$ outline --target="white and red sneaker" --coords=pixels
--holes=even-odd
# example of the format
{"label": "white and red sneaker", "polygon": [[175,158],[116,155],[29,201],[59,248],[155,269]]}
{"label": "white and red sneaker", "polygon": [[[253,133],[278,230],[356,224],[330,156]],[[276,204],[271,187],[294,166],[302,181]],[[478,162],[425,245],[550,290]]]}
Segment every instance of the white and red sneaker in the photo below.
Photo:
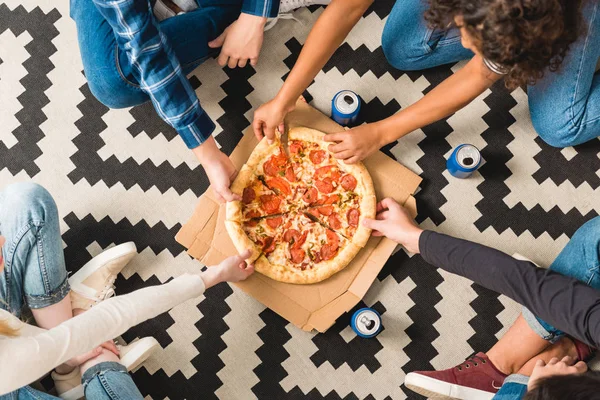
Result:
{"label": "white and red sneaker", "polygon": [[479,352],[461,364],[449,369],[438,371],[418,371],[407,374],[405,381],[405,386],[415,392],[430,398],[439,399],[488,400],[493,398],[495,393],[499,390],[507,376],[498,370],[484,353]]}

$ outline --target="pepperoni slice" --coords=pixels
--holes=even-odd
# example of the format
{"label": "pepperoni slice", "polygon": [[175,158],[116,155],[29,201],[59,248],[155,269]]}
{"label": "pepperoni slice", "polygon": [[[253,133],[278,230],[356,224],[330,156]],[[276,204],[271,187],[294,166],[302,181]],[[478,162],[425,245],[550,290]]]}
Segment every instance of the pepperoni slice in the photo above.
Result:
{"label": "pepperoni slice", "polygon": [[283,222],[283,217],[279,216],[281,217],[275,217],[267,218],[266,221],[267,225],[272,228],[274,229],[281,225]]}
{"label": "pepperoni slice", "polygon": [[275,177],[273,178],[267,179],[265,182],[268,187],[283,194],[287,195],[291,195],[292,192],[289,184],[287,181],[280,177]]}
{"label": "pepperoni slice", "polygon": [[269,160],[270,161],[265,162],[263,166],[264,171],[266,175],[271,176],[277,176],[277,175],[279,171],[279,167]]}
{"label": "pepperoni slice", "polygon": [[340,196],[336,194],[337,195],[332,195],[328,197],[324,203],[325,204],[335,204],[339,202],[340,200]]}
{"label": "pepperoni slice", "polygon": [[303,148],[301,142],[296,141],[292,141],[289,145],[289,150],[291,154],[296,154],[300,152]]}
{"label": "pepperoni slice", "polygon": [[261,195],[260,197],[261,205],[262,209],[266,212],[270,214],[273,214],[279,211],[280,203],[281,205],[281,200],[278,196],[272,195]]}
{"label": "pepperoni slice", "polygon": [[249,227],[254,227],[258,225],[259,221],[258,220],[250,219],[252,220],[245,221],[244,224],[245,225]]}
{"label": "pepperoni slice", "polygon": [[293,245],[294,248],[300,248],[306,241],[308,235],[308,231],[305,231],[295,242]]}
{"label": "pepperoni slice", "polygon": [[296,248],[292,248],[290,251],[291,257],[291,261],[296,264],[297,264],[301,263],[304,259],[306,254],[304,250],[302,249]]}
{"label": "pepperoni slice", "polygon": [[288,161],[288,159],[282,146],[280,146],[280,153],[277,155],[273,155],[271,158],[273,162],[276,166],[281,167],[285,165]]}
{"label": "pepperoni slice", "polygon": [[252,202],[256,197],[256,194],[254,190],[250,187],[247,187],[243,189],[242,200],[244,204],[248,204]]}
{"label": "pepperoni slice", "polygon": [[329,205],[327,206],[319,207],[318,210],[320,214],[327,216],[331,215],[333,212],[333,206]]}
{"label": "pepperoni slice", "polygon": [[275,247],[275,243],[274,238],[270,237],[266,237],[263,242],[263,244],[262,251],[266,254],[268,254],[274,251]]}
{"label": "pepperoni slice", "polygon": [[321,163],[325,160],[326,156],[326,152],[323,150],[312,150],[309,155],[309,157],[312,163],[316,165]]}
{"label": "pepperoni slice", "polygon": [[339,238],[336,233],[328,229],[326,233],[328,245],[332,247],[333,250],[337,250],[339,246]]}
{"label": "pepperoni slice", "polygon": [[328,223],[331,228],[336,230],[341,228],[341,222],[339,219],[337,214],[336,213],[332,213],[334,214],[329,215],[328,219]]}
{"label": "pepperoni slice", "polygon": [[314,255],[314,263],[318,263],[322,261],[322,259],[320,253],[321,252],[316,252],[312,255]]}
{"label": "pepperoni slice", "polygon": [[336,166],[332,165],[327,165],[329,166],[324,166],[316,169],[315,171],[314,178],[317,179],[321,179],[330,174]]}
{"label": "pepperoni slice", "polygon": [[293,167],[291,166],[290,166],[286,169],[285,174],[285,178],[290,182],[296,182],[296,178]]}
{"label": "pepperoni slice", "polygon": [[352,209],[348,210],[347,215],[348,223],[350,226],[357,227],[358,225],[360,213],[358,209]]}
{"label": "pepperoni slice", "polygon": [[334,188],[331,182],[330,182],[323,180],[317,180],[316,182],[315,180],[315,185],[320,192],[327,194],[333,192]]}
{"label": "pepperoni slice", "polygon": [[347,174],[341,177],[341,184],[344,189],[348,191],[351,191],[355,189],[357,185],[357,181],[355,177],[349,174]]}
{"label": "pepperoni slice", "polygon": [[294,229],[289,229],[284,233],[283,240],[286,242],[291,243],[291,240],[294,239],[294,242],[297,242],[301,235],[299,231]]}
{"label": "pepperoni slice", "polygon": [[303,195],[303,199],[306,203],[310,204],[314,204],[317,200],[318,196],[318,192],[316,188],[312,187]]}
{"label": "pepperoni slice", "polygon": [[337,252],[337,248],[334,248],[330,245],[324,245],[321,250],[320,253],[320,258],[324,261],[328,260],[334,257]]}

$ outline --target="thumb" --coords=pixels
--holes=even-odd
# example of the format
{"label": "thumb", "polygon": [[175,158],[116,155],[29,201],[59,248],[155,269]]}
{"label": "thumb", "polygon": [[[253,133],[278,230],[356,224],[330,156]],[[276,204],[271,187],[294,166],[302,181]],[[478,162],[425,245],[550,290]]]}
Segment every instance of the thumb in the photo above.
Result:
{"label": "thumb", "polygon": [[239,257],[243,260],[245,260],[250,257],[251,253],[252,253],[250,249],[247,249],[240,253],[239,252]]}
{"label": "thumb", "polygon": [[384,221],[367,218],[363,218],[362,224],[367,228],[378,231],[382,231],[384,227]]}
{"label": "thumb", "polygon": [[225,40],[225,37],[226,35],[224,31],[222,34],[215,39],[209,42],[208,45],[211,48],[217,48],[222,46]]}

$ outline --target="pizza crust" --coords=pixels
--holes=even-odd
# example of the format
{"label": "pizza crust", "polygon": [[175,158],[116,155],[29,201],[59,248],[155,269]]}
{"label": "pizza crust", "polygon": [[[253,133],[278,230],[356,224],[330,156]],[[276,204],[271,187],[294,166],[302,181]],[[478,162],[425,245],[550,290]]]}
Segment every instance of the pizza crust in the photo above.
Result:
{"label": "pizza crust", "polygon": [[241,253],[247,249],[250,249],[252,253],[247,260],[250,262],[257,260],[261,255],[261,250],[247,235],[244,231],[240,222],[230,221],[225,221],[226,229],[234,245],[239,253]]}

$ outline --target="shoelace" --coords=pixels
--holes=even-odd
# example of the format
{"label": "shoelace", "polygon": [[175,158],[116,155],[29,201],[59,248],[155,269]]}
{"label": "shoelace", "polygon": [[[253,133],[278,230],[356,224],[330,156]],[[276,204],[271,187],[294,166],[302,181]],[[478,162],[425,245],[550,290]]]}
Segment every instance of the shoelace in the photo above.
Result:
{"label": "shoelace", "polygon": [[99,304],[100,302],[116,295],[114,283],[113,284],[105,286],[105,287],[98,295],[95,300],[95,304]]}
{"label": "shoelace", "polygon": [[475,367],[479,366],[479,364],[485,364],[487,363],[486,359],[476,355],[470,357],[461,364],[456,367],[459,371],[462,371],[463,367],[466,368],[470,368],[472,364],[474,368]]}
{"label": "shoelace", "polygon": [[293,20],[301,24],[303,23],[298,19],[293,16],[292,13],[281,13],[276,17],[268,21],[264,28],[264,31],[267,31],[271,29],[276,25],[279,20]]}

